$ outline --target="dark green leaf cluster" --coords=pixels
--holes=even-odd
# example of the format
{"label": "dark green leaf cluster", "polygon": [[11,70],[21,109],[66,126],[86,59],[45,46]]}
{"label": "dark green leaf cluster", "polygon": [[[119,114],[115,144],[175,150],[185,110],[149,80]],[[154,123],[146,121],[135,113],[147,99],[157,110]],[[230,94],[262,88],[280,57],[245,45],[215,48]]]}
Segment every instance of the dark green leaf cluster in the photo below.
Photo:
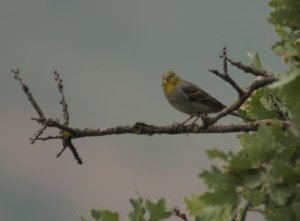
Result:
{"label": "dark green leaf cluster", "polygon": [[[209,170],[201,173],[200,177],[207,185],[210,191],[200,195],[193,195],[185,200],[189,210],[192,215],[204,217],[204,220],[232,220],[238,213],[237,209],[241,201],[245,201],[249,202],[249,209],[261,209],[268,220],[277,220],[287,215],[291,218],[285,220],[300,220],[298,209],[300,204],[300,150],[299,137],[290,131],[284,131],[280,125],[274,126],[261,125],[258,131],[254,133],[244,133],[239,135],[241,149],[236,153],[213,150],[208,151],[209,156],[223,161],[223,168],[218,168],[214,166]],[[286,215],[281,213],[288,211]]]}
{"label": "dark green leaf cluster", "polygon": [[[171,211],[166,208],[166,200],[162,197],[157,203],[151,202],[153,201],[146,199],[145,201],[142,197],[138,197],[135,199],[130,199],[130,203],[132,207],[132,211],[129,213],[128,218],[129,216],[129,221],[156,221],[163,220],[168,218],[172,215],[172,211]],[[92,209],[91,212],[91,217],[96,221],[119,221],[119,215],[118,213],[103,209]],[[84,217],[80,217],[82,221],[88,221],[88,219]]]}
{"label": "dark green leaf cluster", "polygon": [[283,57],[286,63],[291,63],[299,67],[300,63],[300,15],[299,11],[300,5],[300,0],[271,0],[269,4],[273,9],[268,18],[269,22],[275,26],[275,30],[277,34],[281,37],[280,41],[273,45],[272,49],[273,49],[275,53]]}

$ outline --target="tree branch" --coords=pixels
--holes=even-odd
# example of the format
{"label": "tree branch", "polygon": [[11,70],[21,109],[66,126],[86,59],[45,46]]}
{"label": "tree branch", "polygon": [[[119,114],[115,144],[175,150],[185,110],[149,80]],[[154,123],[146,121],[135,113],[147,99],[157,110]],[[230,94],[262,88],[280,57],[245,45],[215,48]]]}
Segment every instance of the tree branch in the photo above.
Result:
{"label": "tree branch", "polygon": [[[33,107],[39,118],[31,118],[42,126],[33,136],[30,140],[32,144],[37,140],[44,141],[56,139],[62,140],[62,149],[57,155],[57,157],[61,156],[64,151],[68,148],[72,153],[74,158],[78,164],[82,164],[82,161],[75,147],[72,143],[72,139],[87,137],[126,134],[148,135],[150,136],[156,134],[186,134],[187,132],[192,134],[209,133],[228,133],[256,131],[260,124],[274,125],[280,123],[284,129],[291,125],[287,118],[279,118],[282,120],[270,120],[270,119],[233,124],[218,125],[214,124],[223,117],[239,109],[243,104],[252,94],[256,90],[272,83],[278,80],[272,73],[262,70],[256,70],[251,67],[228,58],[225,46],[220,57],[223,58],[223,73],[217,70],[209,70],[213,73],[231,85],[236,90],[239,95],[239,97],[237,101],[212,117],[205,117],[202,125],[193,124],[189,125],[174,124],[165,126],[151,125],[141,122],[137,122],[133,125],[129,125],[105,128],[82,128],[74,128],[69,126],[70,118],[66,101],[63,90],[63,83],[58,72],[54,72],[55,79],[60,96],[60,103],[62,107],[63,117],[63,123],[56,119],[48,118],[45,116],[29,89],[20,76],[19,69],[12,70],[14,76],[19,82],[32,107]],[[228,71],[227,62],[239,69],[258,77],[245,89],[243,89],[229,76]],[[59,129],[59,135],[50,135],[42,137],[46,129],[51,127]],[[279,111],[279,106],[275,105]]]}
{"label": "tree branch", "polygon": [[[202,125],[194,124],[192,128],[188,125],[180,125],[175,124],[167,126],[150,125],[142,122],[138,122],[133,125],[129,125],[113,127],[105,128],[86,128],[82,129],[65,126],[58,122],[49,118],[48,120],[43,123],[48,127],[52,127],[61,129],[69,133],[69,137],[73,139],[88,137],[115,135],[125,134],[146,135],[151,136],[157,134],[167,134],[171,135],[182,134],[186,134],[188,130],[190,134],[218,133],[224,133],[247,132],[256,131],[260,124],[274,125],[280,123],[284,129],[290,126],[290,121],[270,120],[261,120],[252,122],[248,122],[239,124],[234,124],[212,125],[206,128],[203,128]],[[36,140],[61,139],[60,135],[55,137],[41,138]]]}

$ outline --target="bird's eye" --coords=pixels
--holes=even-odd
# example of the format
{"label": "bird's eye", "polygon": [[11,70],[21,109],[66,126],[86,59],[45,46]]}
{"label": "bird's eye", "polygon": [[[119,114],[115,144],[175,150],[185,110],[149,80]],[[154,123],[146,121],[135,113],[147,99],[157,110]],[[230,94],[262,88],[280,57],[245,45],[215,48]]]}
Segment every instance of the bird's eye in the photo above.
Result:
{"label": "bird's eye", "polygon": [[173,72],[169,77],[169,80],[174,79],[174,75],[175,76]]}

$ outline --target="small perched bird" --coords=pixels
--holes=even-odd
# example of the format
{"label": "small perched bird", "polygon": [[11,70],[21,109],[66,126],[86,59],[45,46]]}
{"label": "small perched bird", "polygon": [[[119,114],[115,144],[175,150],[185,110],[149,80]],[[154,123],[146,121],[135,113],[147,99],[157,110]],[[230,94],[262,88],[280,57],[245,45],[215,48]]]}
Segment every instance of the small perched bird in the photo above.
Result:
{"label": "small perched bird", "polygon": [[[189,82],[182,79],[177,75],[176,75],[174,71],[169,70],[162,74],[162,86],[165,96],[170,104],[176,109],[191,116],[188,119],[182,123],[183,125],[195,116],[196,118],[192,124],[194,124],[198,120],[201,115],[205,115],[222,111],[226,106],[221,103],[216,99],[201,89],[197,86]],[[246,119],[248,119],[236,112],[232,112],[231,115]]]}

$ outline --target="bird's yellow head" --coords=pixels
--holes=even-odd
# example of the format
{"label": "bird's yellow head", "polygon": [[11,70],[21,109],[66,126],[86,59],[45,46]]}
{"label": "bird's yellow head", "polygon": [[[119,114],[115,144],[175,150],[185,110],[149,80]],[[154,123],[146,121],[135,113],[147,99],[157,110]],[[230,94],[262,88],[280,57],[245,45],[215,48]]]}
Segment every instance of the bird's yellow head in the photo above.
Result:
{"label": "bird's yellow head", "polygon": [[170,93],[176,89],[176,88],[182,81],[182,79],[177,75],[176,75],[174,71],[169,70],[165,72],[164,72],[162,76],[162,86],[165,93]]}

